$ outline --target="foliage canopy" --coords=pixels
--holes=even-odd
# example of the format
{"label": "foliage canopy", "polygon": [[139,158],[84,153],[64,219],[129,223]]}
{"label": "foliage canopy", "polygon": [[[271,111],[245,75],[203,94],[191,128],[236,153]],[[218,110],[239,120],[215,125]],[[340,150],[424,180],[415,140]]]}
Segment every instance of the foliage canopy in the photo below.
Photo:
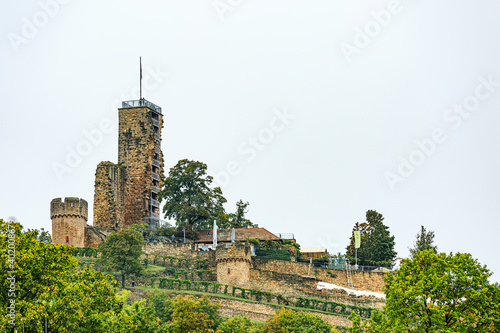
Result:
{"label": "foliage canopy", "polygon": [[207,166],[205,163],[183,159],[170,169],[168,177],[165,179],[164,186],[159,194],[160,200],[165,202],[163,209],[165,218],[172,219],[176,221],[177,226],[182,226],[191,225],[193,229],[208,229],[212,228],[214,219],[219,228],[232,228],[255,227],[245,216],[249,203],[241,200],[236,203],[237,208],[235,213],[227,214],[223,206],[227,201],[222,192],[221,187],[216,187],[212,188],[213,177],[207,174]]}
{"label": "foliage canopy", "polygon": [[368,332],[498,332],[500,328],[500,288],[498,284],[491,284],[487,282],[491,274],[485,266],[481,266],[470,254],[448,254],[444,253],[436,254],[431,250],[424,250],[417,253],[415,258],[405,261],[399,270],[386,276],[386,299],[385,314],[377,312],[365,323],[361,325],[359,316],[351,315],[353,326],[352,333]]}
{"label": "foliage canopy", "polygon": [[166,218],[174,218],[178,226],[191,225],[198,229],[211,228],[211,221],[224,213],[224,209],[222,205],[227,201],[222,195],[222,190],[218,187],[210,188],[213,178],[207,174],[207,165],[201,162],[183,159],[170,169],[169,174],[164,183],[164,186],[159,194],[160,200],[165,200],[165,205],[163,209]]}
{"label": "foliage canopy", "polygon": [[[80,333],[103,332],[160,332],[152,329],[157,321],[150,308],[143,303],[127,305],[125,302],[126,294],[117,294],[118,283],[111,275],[105,275],[88,267],[80,272],[76,271],[77,261],[72,255],[76,247],[42,242],[36,238],[37,231],[22,232],[22,226],[18,223],[7,223],[0,220],[0,289],[10,292],[0,293],[0,332],[12,331],[13,326],[20,332],[43,332],[46,320],[49,332],[73,332]],[[11,321],[8,309],[15,302],[15,321]],[[14,293],[10,293],[11,282],[14,287]]]}

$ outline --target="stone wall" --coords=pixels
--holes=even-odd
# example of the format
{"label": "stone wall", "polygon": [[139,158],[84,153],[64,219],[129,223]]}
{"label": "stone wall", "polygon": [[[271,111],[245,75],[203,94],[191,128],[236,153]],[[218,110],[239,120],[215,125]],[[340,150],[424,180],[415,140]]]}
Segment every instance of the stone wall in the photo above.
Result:
{"label": "stone wall", "polygon": [[[384,292],[385,284],[384,278],[387,273],[366,271],[351,271],[353,289],[374,291],[375,292]],[[347,287],[348,286],[347,279],[347,275],[345,270],[323,269],[317,268],[315,271],[315,275],[318,279],[322,281],[336,284]]]}
{"label": "stone wall", "polygon": [[272,271],[265,271],[257,269],[251,269],[250,274],[250,280],[246,287],[247,288],[270,292],[274,294],[281,294],[287,297],[300,296],[305,296],[308,292],[310,293],[316,291],[316,280],[304,278],[300,275],[284,273]]}
{"label": "stone wall", "polygon": [[[315,277],[318,280],[348,287],[346,271],[314,267],[314,265],[307,263],[287,261],[277,260],[272,260],[260,258],[254,258],[254,267],[262,270],[269,271]],[[352,271],[352,277],[353,289],[366,290],[378,292],[383,292],[385,284],[384,279],[383,279],[386,273],[363,271]]]}
{"label": "stone wall", "polygon": [[149,254],[164,255],[173,257],[177,258],[190,259],[196,259],[198,256],[198,252],[208,253],[204,251],[192,251],[193,246],[191,242],[183,243],[176,243],[150,242],[145,245],[143,249],[144,252]]}
{"label": "stone wall", "polygon": [[84,243],[85,247],[90,247],[97,248],[99,244],[100,243],[105,241],[107,237],[107,233],[111,231],[103,228],[98,228],[91,226],[87,225],[85,228],[85,232]]}
{"label": "stone wall", "polygon": [[298,297],[303,297],[335,302],[357,306],[374,308],[382,310],[382,308],[385,304],[385,301],[377,299],[356,298],[350,297],[344,290],[317,290],[317,280],[294,274],[290,274],[271,271],[265,271],[257,269],[252,269],[250,281],[246,288],[270,292],[274,294],[280,294],[291,299]]}
{"label": "stone wall", "polygon": [[[235,316],[240,314],[255,320],[265,321],[274,315],[278,311],[284,308],[270,304],[259,303],[240,301],[231,299],[219,298],[212,296],[209,297],[212,302],[221,305],[219,310],[222,315]],[[350,320],[343,316],[331,315],[312,311],[300,310],[298,311],[308,312],[321,317],[322,319],[335,326],[353,326]]]}
{"label": "stone wall", "polygon": [[159,242],[155,243],[146,243],[143,248],[143,252],[152,255],[165,256],[183,259],[207,260],[209,269],[215,269],[216,265],[215,258],[215,251],[192,251],[193,245],[191,242],[186,243],[168,243]]}
{"label": "stone wall", "polygon": [[124,187],[125,183],[124,168],[111,162],[101,162],[97,167],[95,177],[94,204],[94,213],[93,226],[100,228],[120,229],[124,227]]}
{"label": "stone wall", "polygon": [[88,215],[88,203],[83,199],[72,197],[68,197],[63,201],[59,198],[51,200],[51,209],[50,214],[52,221],[52,244],[62,244],[70,246],[84,247],[84,232]]}

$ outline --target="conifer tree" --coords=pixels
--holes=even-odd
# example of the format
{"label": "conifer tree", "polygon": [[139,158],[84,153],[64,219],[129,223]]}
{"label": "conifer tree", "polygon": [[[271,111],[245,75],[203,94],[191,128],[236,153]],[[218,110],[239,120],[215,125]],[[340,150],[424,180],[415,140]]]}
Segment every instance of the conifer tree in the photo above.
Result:
{"label": "conifer tree", "polygon": [[421,226],[421,228],[420,232],[416,237],[416,241],[413,248],[409,248],[411,254],[410,256],[412,259],[415,258],[418,253],[419,252],[425,250],[432,250],[436,255],[437,253],[437,246],[433,246],[434,237],[435,235],[433,231],[427,231],[424,226]]}
{"label": "conifer tree", "polygon": [[[366,222],[362,223],[356,223],[352,231],[359,230],[361,234],[361,242],[360,247],[357,252],[358,264],[365,266],[377,266],[392,267],[397,253],[394,251],[395,241],[395,237],[390,235],[389,229],[383,222],[384,218],[383,215],[373,210],[368,210],[366,213]],[[355,257],[354,235],[351,235],[349,246],[348,244],[346,255],[353,261]]]}

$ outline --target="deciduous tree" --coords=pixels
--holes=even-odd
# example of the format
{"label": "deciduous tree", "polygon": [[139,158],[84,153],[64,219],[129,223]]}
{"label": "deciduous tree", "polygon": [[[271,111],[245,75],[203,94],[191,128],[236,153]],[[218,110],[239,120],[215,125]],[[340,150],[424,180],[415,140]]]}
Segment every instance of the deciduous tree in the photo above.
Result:
{"label": "deciduous tree", "polygon": [[[15,328],[20,332],[43,332],[46,319],[49,332],[131,332],[137,328],[132,318],[123,312],[124,301],[116,293],[118,284],[111,275],[106,276],[88,267],[80,272],[76,271],[77,261],[72,255],[76,247],[40,242],[36,236],[37,231],[22,232],[22,226],[18,223],[5,223],[0,219],[0,290],[5,291],[0,294],[0,332],[8,332]],[[14,300],[15,321],[11,326],[8,307],[12,305]],[[11,285],[15,288],[11,294]]]}
{"label": "deciduous tree", "polygon": [[165,181],[164,186],[159,194],[160,200],[165,202],[163,210],[165,217],[175,219],[177,226],[192,225],[194,228],[199,229],[211,228],[214,219],[226,219],[223,204],[227,201],[223,196],[220,187],[210,188],[213,178],[206,173],[207,165],[201,162],[183,159],[170,169],[169,174]]}
{"label": "deciduous tree", "polygon": [[186,297],[178,296],[173,303],[174,310],[172,316],[172,320],[166,327],[169,332],[174,333],[214,333],[213,326],[216,322],[205,312],[201,312],[200,309],[203,305],[201,300],[191,297]]}
{"label": "deciduous tree", "polygon": [[122,289],[124,286],[126,277],[130,275],[141,275],[144,268],[140,262],[139,258],[142,254],[142,248],[145,243],[140,233],[132,228],[127,228],[110,234],[105,242],[100,243],[98,249],[101,255],[97,262],[104,270],[111,272],[118,272],[122,278]]}
{"label": "deciduous tree", "polygon": [[266,322],[262,328],[262,333],[294,332],[295,333],[332,333],[332,326],[318,316],[305,312],[295,311],[288,309],[277,311],[274,316],[268,320]]}
{"label": "deciduous tree", "polygon": [[148,299],[149,303],[154,307],[156,314],[162,323],[166,323],[172,320],[173,310],[174,310],[173,305],[174,299],[170,296],[163,292],[156,290],[155,292],[151,293]]}
{"label": "deciduous tree", "polygon": [[238,316],[236,317],[232,317],[220,324],[217,329],[216,333],[258,333],[258,326],[254,325],[248,317]]}

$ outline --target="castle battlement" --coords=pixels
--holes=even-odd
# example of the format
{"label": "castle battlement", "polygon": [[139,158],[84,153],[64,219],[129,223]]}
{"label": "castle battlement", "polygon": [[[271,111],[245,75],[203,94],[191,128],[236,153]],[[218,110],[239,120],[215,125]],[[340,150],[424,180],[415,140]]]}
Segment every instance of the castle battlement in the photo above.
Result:
{"label": "castle battlement", "polygon": [[88,216],[88,204],[86,200],[74,197],[66,197],[63,202],[60,198],[52,199],[51,204],[52,234],[52,243],[56,244],[73,245],[79,247],[84,247],[85,229]]}
{"label": "castle battlement", "polygon": [[82,218],[86,221],[88,220],[88,204],[86,200],[74,197],[66,197],[63,202],[60,198],[53,199],[51,202],[51,209],[50,213],[51,219],[57,217],[68,216],[72,216]]}
{"label": "castle battlement", "polygon": [[228,244],[222,244],[222,243],[217,246],[216,255],[216,262],[241,261],[246,261],[250,263],[252,262],[251,255],[250,246],[249,246],[242,242],[235,242],[230,245]]}

